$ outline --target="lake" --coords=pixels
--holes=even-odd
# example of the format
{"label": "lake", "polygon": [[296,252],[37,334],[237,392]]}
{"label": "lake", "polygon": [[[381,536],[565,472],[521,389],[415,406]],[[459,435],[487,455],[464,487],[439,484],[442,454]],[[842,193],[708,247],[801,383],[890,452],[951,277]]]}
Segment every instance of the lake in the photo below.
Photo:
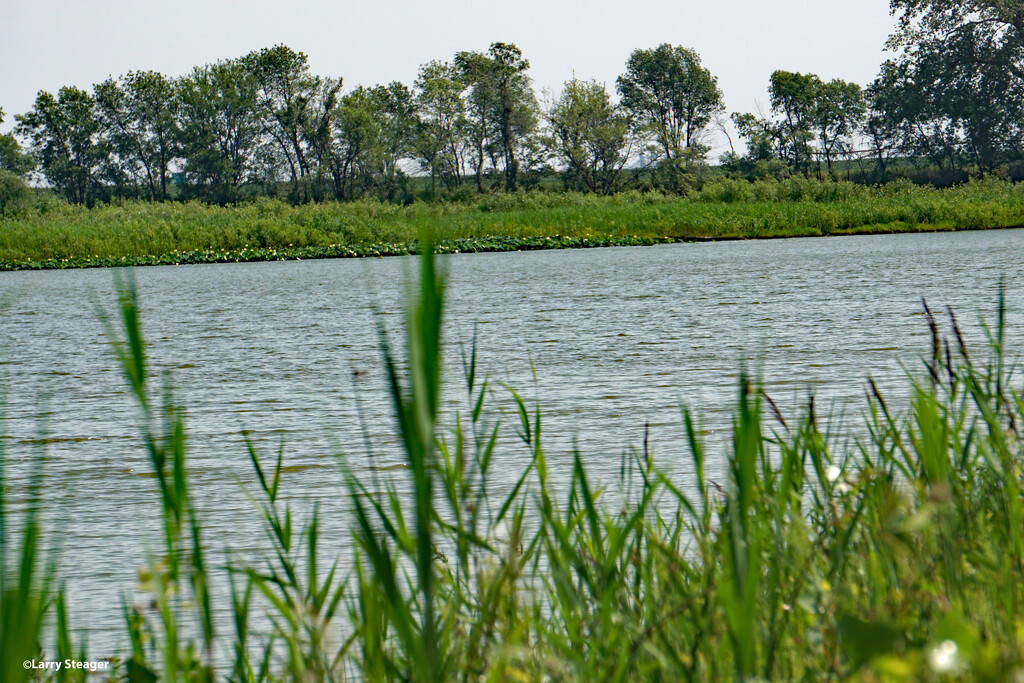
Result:
{"label": "lake", "polygon": [[[767,390],[786,414],[796,414],[814,393],[819,412],[851,415],[839,438],[855,435],[868,374],[901,406],[909,395],[901,362],[916,372],[930,339],[920,299],[944,314],[947,304],[956,310],[970,340],[980,347],[979,310],[993,319],[1001,277],[1006,280],[1011,356],[1022,342],[1021,261],[1024,230],[684,244],[649,247],[444,256],[448,273],[446,425],[465,404],[458,348],[477,338],[481,368],[493,383],[495,417],[504,415],[499,474],[509,486],[529,459],[513,428],[516,419],[506,385],[541,404],[551,476],[568,479],[572,449],[578,447],[595,480],[615,481],[625,448],[642,445],[647,424],[656,462],[686,487],[689,471],[678,408],[684,403],[700,411],[711,457],[724,451],[741,366],[763,376]],[[338,454],[359,474],[374,469],[404,481],[380,362],[379,325],[400,337],[405,286],[415,271],[415,258],[156,267],[135,271],[152,367],[167,374],[186,415],[193,490],[212,548],[246,552],[262,546],[260,527],[241,486],[254,480],[240,432],[246,428],[268,458],[283,438],[288,499],[307,510],[319,502],[330,544],[343,555],[349,543]],[[137,414],[99,323],[98,307],[114,312],[113,273],[101,270],[0,273],[0,374],[8,399],[2,429],[15,505],[23,497],[26,466],[45,449],[47,516],[60,546],[75,625],[89,633],[92,654],[107,657],[121,640],[121,599],[130,594],[148,548],[159,548],[157,497],[139,435]],[[710,475],[724,482],[719,465],[709,464]]]}

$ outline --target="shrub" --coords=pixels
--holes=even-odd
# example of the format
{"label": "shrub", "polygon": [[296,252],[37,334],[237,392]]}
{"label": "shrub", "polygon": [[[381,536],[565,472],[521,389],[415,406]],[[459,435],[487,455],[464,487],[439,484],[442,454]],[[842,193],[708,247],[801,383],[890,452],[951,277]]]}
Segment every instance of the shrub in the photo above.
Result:
{"label": "shrub", "polygon": [[710,202],[722,202],[726,203],[750,201],[754,196],[751,184],[743,180],[728,178],[721,178],[708,183],[692,197],[697,201]]}
{"label": "shrub", "polygon": [[25,215],[33,206],[34,191],[27,185],[23,179],[11,172],[0,168],[0,217],[9,218],[14,218]]}

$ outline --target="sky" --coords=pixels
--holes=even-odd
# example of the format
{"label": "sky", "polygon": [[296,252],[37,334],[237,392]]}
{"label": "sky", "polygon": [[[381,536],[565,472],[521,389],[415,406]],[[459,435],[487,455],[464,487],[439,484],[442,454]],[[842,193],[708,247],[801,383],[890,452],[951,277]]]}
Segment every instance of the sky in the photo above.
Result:
{"label": "sky", "polygon": [[134,0],[0,0],[0,105],[8,119],[0,127],[5,133],[13,127],[13,114],[29,111],[39,89],[54,92],[66,84],[84,88],[132,70],[156,70],[170,76],[183,75],[198,65],[282,43],[307,54],[313,73],[344,78],[345,89],[399,80],[411,86],[420,65],[433,59],[449,59],[457,50],[486,50],[492,41],[515,43],[529,60],[536,90],[556,91],[572,76],[604,82],[611,91],[632,50],[667,43],[694,48],[720,84],[728,111],[767,111],[767,83],[775,68],[866,84],[874,78],[885,56],[884,45],[896,22],[888,13],[888,0],[775,0],[635,0],[631,4],[601,0],[525,0],[506,2],[451,0],[398,0],[387,2],[336,0],[161,0],[157,2]]}

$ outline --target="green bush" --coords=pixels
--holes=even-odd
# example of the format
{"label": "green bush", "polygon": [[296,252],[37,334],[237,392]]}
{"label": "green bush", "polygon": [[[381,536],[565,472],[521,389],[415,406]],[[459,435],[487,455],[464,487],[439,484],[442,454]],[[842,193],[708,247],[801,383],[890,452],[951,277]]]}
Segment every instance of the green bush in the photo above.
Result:
{"label": "green bush", "polygon": [[9,171],[0,169],[0,217],[7,218],[16,218],[26,215],[33,206],[34,192],[25,182],[22,178]]}
{"label": "green bush", "polygon": [[751,183],[744,180],[729,178],[720,178],[705,184],[701,190],[693,195],[691,199],[704,202],[719,202],[728,203],[750,201],[755,197]]}
{"label": "green bush", "polygon": [[787,164],[780,159],[756,160],[753,169],[753,177],[757,180],[764,180],[768,179],[781,180],[789,175],[789,170]]}

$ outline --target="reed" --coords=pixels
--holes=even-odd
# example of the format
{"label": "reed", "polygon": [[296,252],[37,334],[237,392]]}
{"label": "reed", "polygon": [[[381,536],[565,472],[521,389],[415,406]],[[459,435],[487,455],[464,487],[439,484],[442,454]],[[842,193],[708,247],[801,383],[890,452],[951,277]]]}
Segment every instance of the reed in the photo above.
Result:
{"label": "reed", "polygon": [[20,515],[14,515],[8,497],[10,486],[6,464],[4,442],[0,439],[0,681],[30,681],[32,671],[23,668],[23,661],[32,661],[38,652],[45,618],[52,600],[57,596],[57,605],[62,606],[55,582],[53,557],[42,551],[40,515],[43,465],[44,459],[39,456],[25,487],[27,497]]}
{"label": "reed", "polygon": [[293,206],[268,198],[229,208],[193,203],[120,202],[91,208],[45,203],[14,218],[0,219],[0,270],[127,266],[396,255],[415,252],[420,229],[429,229],[439,253],[639,245],[684,241],[995,228],[1024,225],[1024,188],[991,178],[944,190],[915,186],[904,180],[873,188],[847,183],[791,178],[780,181],[715,180],[686,198],[634,191],[608,197],[572,193],[488,195],[463,204],[419,203],[406,207],[372,202],[332,203]]}
{"label": "reed", "polygon": [[[353,559],[323,566],[319,513],[283,505],[280,492],[294,483],[282,470],[283,450],[270,460],[251,447],[253,512],[267,529],[268,547],[262,557],[214,568],[191,498],[182,413],[168,388],[154,387],[147,365],[137,300],[130,279],[121,284],[119,323],[107,322],[117,357],[139,406],[142,431],[163,509],[163,557],[148,568],[152,606],[125,609],[125,652],[112,677],[121,680],[405,680],[409,681],[872,680],[1011,680],[1024,667],[1024,549],[1022,463],[1024,397],[1005,343],[1005,305],[977,347],[966,342],[955,316],[927,314],[933,350],[908,377],[914,395],[908,406],[893,406],[871,383],[863,414],[865,436],[841,451],[828,438],[830,426],[810,402],[801,414],[785,416],[750,374],[739,380],[730,449],[709,453],[690,408],[683,408],[681,453],[692,459],[695,482],[672,481],[657,467],[661,456],[646,448],[624,451],[618,497],[591,481],[583,453],[573,455],[568,488],[551,484],[541,406],[486,380],[473,345],[462,352],[464,411],[444,416],[440,411],[445,281],[426,242],[420,258],[418,291],[408,303],[405,344],[394,346],[382,331],[382,354],[407,467],[393,478],[368,482],[346,469],[341,482],[352,506]],[[3,623],[39,624],[44,612],[66,624],[65,608],[34,570],[43,562],[26,530],[17,579],[5,578]],[[503,457],[500,433],[512,428],[530,460],[512,487],[497,487],[491,471]],[[39,626],[31,627],[1,660],[44,648]],[[489,406],[495,392],[508,391],[516,410],[509,428]],[[705,463],[718,456],[728,462],[725,480],[710,480]],[[213,595],[208,587],[217,571],[229,576],[229,595]],[[220,628],[211,617],[216,600],[232,613],[230,628]]]}

